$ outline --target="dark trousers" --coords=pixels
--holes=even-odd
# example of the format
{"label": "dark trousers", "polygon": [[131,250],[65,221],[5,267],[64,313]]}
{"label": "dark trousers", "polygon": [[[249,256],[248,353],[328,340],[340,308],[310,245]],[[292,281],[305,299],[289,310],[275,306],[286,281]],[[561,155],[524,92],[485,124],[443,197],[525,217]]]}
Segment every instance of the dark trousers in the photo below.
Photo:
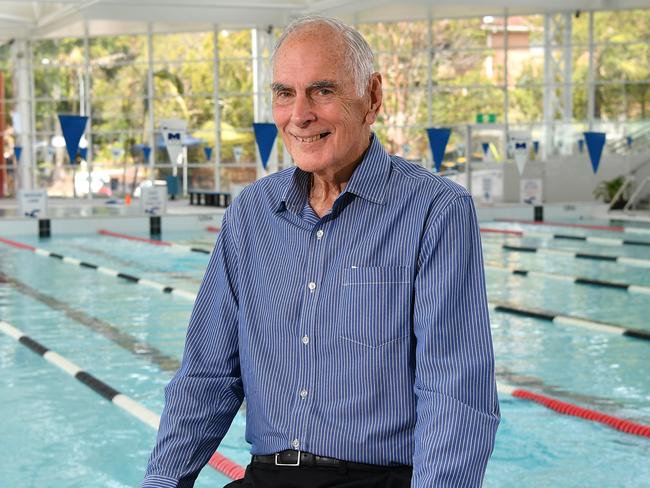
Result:
{"label": "dark trousers", "polygon": [[410,488],[412,470],[411,466],[397,467],[371,466],[362,468],[307,466],[290,467],[284,466],[276,466],[271,464],[251,463],[246,469],[245,478],[227,484],[224,488]]}

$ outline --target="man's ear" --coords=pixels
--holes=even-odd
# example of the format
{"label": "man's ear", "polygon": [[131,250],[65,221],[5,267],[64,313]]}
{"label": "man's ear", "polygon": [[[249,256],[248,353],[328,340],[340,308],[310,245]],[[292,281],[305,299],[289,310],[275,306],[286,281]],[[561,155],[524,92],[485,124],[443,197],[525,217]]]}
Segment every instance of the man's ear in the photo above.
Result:
{"label": "man's ear", "polygon": [[370,100],[370,105],[365,117],[365,121],[368,125],[372,125],[376,121],[378,113],[381,107],[383,99],[382,82],[381,74],[375,72],[371,77],[369,83],[369,89],[368,89]]}

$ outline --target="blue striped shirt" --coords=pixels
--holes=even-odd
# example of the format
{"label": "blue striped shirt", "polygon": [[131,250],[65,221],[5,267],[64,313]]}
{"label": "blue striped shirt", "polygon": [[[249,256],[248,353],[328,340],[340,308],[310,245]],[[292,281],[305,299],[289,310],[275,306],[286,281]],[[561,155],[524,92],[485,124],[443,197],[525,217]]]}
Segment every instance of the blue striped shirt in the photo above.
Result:
{"label": "blue striped shirt", "polygon": [[228,209],[191,317],[182,365],[166,389],[166,401],[156,445],[151,456],[143,486],[186,487],[192,483],[221,441],[245,396],[246,400],[246,438],[254,455],[294,449],[360,463],[414,465],[412,487],[479,487],[493,446],[499,418],[479,231],[472,199],[464,188],[386,152],[374,135],[368,150],[329,213],[319,218],[308,204],[309,174],[295,167],[276,173],[249,185]]}

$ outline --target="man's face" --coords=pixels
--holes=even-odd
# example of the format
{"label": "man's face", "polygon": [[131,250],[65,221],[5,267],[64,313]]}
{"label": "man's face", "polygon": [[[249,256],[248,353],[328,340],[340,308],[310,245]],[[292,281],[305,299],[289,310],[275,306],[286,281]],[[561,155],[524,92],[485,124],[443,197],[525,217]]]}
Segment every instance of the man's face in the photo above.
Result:
{"label": "man's face", "polygon": [[372,98],[369,94],[357,97],[354,81],[345,63],[345,51],[340,42],[331,43],[331,33],[326,29],[315,30],[294,33],[285,41],[276,55],[273,73],[273,117],[289,152],[298,166],[304,171],[333,176],[359,159],[368,145],[369,125],[375,121],[377,107],[373,108]]}

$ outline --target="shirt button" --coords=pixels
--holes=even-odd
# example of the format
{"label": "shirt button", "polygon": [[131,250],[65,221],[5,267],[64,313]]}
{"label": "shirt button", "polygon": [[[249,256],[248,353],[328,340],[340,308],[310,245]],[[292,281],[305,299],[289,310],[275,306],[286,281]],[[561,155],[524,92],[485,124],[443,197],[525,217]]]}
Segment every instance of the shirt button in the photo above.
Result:
{"label": "shirt button", "polygon": [[304,399],[307,397],[308,393],[306,389],[302,389],[300,392],[300,396],[303,400]]}
{"label": "shirt button", "polygon": [[302,342],[305,346],[306,345],[308,344],[310,339],[308,339],[310,338],[306,335],[302,337]]}
{"label": "shirt button", "polygon": [[308,285],[309,290],[313,292],[316,288],[316,284],[314,282],[310,282]]}
{"label": "shirt button", "polygon": [[318,239],[320,240],[323,236],[324,235],[324,231],[321,229],[319,230],[318,230],[316,234],[317,238]]}
{"label": "shirt button", "polygon": [[292,446],[296,449],[298,449],[300,446],[300,441],[298,439],[294,439],[292,442]]}

